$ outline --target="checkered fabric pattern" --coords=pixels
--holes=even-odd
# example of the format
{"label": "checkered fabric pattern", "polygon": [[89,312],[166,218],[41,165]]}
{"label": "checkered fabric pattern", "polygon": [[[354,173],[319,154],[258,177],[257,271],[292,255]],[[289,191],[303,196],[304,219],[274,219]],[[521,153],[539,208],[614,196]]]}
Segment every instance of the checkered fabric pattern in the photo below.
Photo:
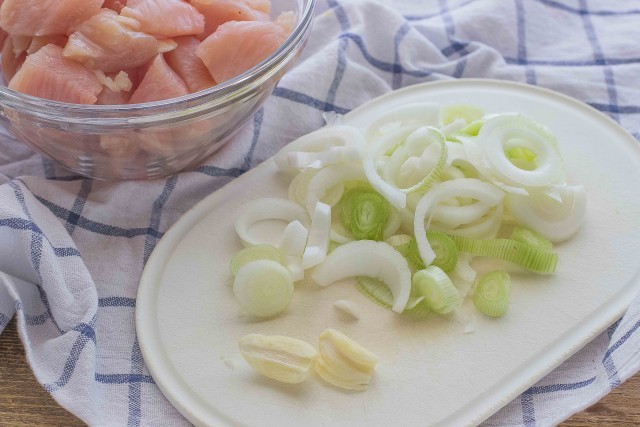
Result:
{"label": "checkered fabric pattern", "polygon": [[[613,118],[640,139],[640,0],[448,0],[376,2],[369,1],[319,0],[313,33],[298,65],[281,80],[272,97],[233,141],[198,168],[161,181],[105,183],[74,176],[26,148],[5,132],[0,137],[0,332],[15,315],[30,363],[38,379],[60,404],[91,425],[182,425],[189,424],[163,397],[146,368],[136,338],[134,324],[137,285],[147,258],[168,227],[197,202],[269,157],[288,142],[323,125],[324,112],[345,113],[372,98],[404,86],[441,79],[476,77],[522,81],[560,91],[587,103]],[[640,299],[636,299],[624,317],[566,362],[486,421],[486,425],[552,425],[593,403],[640,369]]]}

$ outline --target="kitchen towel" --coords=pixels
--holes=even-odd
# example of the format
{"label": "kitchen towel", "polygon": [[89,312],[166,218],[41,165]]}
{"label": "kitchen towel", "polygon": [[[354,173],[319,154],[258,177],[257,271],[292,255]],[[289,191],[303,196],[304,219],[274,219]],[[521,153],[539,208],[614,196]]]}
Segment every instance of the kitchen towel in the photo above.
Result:
{"label": "kitchen towel", "polygon": [[[228,182],[267,159],[288,142],[323,125],[324,112],[345,113],[372,98],[403,86],[442,79],[481,77],[525,82],[562,92],[589,104],[615,119],[638,139],[640,135],[640,1],[613,2],[606,0],[452,0],[375,2],[369,1],[319,0],[314,27],[306,49],[295,68],[283,78],[268,102],[230,143],[199,167],[161,181],[111,183],[94,181],[73,175],[31,151],[4,131],[0,139],[0,332],[15,315],[28,358],[36,377],[60,404],[90,425],[141,425],[174,426],[189,424],[163,397],[146,368],[136,338],[134,324],[137,284],[146,261],[164,232],[190,207]],[[634,300],[625,316],[566,362],[486,421],[487,425],[551,425],[595,402],[640,369],[640,299]]]}

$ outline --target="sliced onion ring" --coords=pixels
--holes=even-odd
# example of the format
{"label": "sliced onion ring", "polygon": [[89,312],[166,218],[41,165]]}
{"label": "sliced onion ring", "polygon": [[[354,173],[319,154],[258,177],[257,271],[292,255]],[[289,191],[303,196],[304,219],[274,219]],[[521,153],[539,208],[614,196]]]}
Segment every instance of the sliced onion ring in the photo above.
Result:
{"label": "sliced onion ring", "polygon": [[330,240],[331,220],[331,207],[321,202],[318,202],[313,214],[307,244],[302,257],[302,268],[305,270],[321,263],[327,255]]}
{"label": "sliced onion ring", "polygon": [[586,193],[583,186],[561,186],[555,188],[561,199],[560,203],[555,197],[541,193],[535,193],[528,196],[509,194],[505,198],[505,205],[511,215],[521,224],[535,231],[552,242],[558,242],[566,240],[576,233],[580,227],[586,213]]}
{"label": "sliced onion ring", "polygon": [[457,197],[464,197],[476,199],[492,206],[498,205],[504,197],[504,193],[491,184],[472,178],[464,178],[451,181],[447,181],[434,185],[420,200],[416,208],[414,220],[414,232],[421,257],[426,266],[430,266],[435,258],[435,254],[430,246],[426,236],[426,232],[425,221],[440,201],[446,198]]}
{"label": "sliced onion ring", "polygon": [[392,310],[401,314],[409,299],[411,288],[411,271],[405,258],[391,246],[386,243],[367,240],[361,240],[347,243],[336,248],[327,257],[324,262],[316,267],[312,274],[312,279],[319,285],[325,287],[345,278],[356,276],[367,276],[383,281],[390,289],[394,298]]}
{"label": "sliced onion ring", "polygon": [[260,240],[251,234],[249,230],[254,225],[259,222],[269,220],[280,220],[288,223],[298,220],[303,226],[308,226],[309,222],[309,217],[304,208],[297,204],[288,200],[279,198],[258,198],[246,204],[243,211],[238,217],[235,223],[235,230],[245,246],[253,246],[268,243]]}
{"label": "sliced onion ring", "polygon": [[[395,207],[399,209],[406,207],[407,203],[407,193],[410,193],[427,190],[437,178],[444,168],[447,157],[447,150],[444,136],[437,128],[429,127],[421,127],[416,130],[404,140],[398,140],[397,133],[392,133],[380,138],[370,147],[365,152],[363,156],[363,165],[364,171],[371,185]],[[409,144],[418,144],[418,141],[430,143],[438,143],[440,146],[440,157],[434,167],[417,184],[407,188],[399,188],[392,183],[395,181],[392,177],[391,182],[387,181],[380,176],[377,169],[377,165],[380,159],[384,154],[397,145],[406,141]],[[408,156],[411,150],[407,149],[405,154]],[[435,141],[429,141],[430,138],[435,138]]]}
{"label": "sliced onion ring", "polygon": [[296,173],[300,168],[294,167],[290,164],[290,154],[297,152],[299,156],[302,152],[310,153],[316,153],[328,151],[332,148],[343,146],[350,148],[348,156],[352,156],[353,148],[359,149],[365,145],[363,133],[358,128],[342,125],[324,127],[314,132],[305,135],[292,142],[279,151],[273,158],[278,169],[286,173]]}

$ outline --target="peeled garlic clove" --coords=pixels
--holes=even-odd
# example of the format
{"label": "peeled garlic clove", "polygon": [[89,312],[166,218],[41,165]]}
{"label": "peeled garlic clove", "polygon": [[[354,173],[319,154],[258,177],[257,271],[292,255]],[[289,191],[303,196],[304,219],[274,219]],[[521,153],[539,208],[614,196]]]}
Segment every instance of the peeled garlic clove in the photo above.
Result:
{"label": "peeled garlic clove", "polygon": [[304,381],[309,375],[317,356],[317,351],[312,345],[300,340],[280,335],[269,336],[258,334],[249,334],[239,341],[240,352],[244,359],[259,372],[265,376],[281,382],[295,384]]}
{"label": "peeled garlic clove", "polygon": [[319,376],[329,383],[341,388],[357,390],[366,390],[372,377],[378,358],[371,352],[339,331],[332,329],[327,329],[319,336],[319,355],[315,364],[315,370]]}

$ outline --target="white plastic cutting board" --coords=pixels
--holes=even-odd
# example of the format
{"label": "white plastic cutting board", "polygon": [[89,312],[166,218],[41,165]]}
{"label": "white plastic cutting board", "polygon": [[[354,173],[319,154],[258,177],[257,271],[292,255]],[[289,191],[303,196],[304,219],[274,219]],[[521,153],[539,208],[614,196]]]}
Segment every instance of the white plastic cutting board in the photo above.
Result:
{"label": "white plastic cutting board", "polygon": [[[463,80],[429,83],[402,89],[367,103],[343,118],[343,123],[363,127],[387,109],[410,102],[469,103],[483,107],[486,113],[519,111],[545,124],[557,135],[570,181],[586,186],[589,207],[582,229],[571,241],[557,246],[561,262],[554,276],[514,275],[510,311],[497,321],[479,315],[475,333],[463,334],[460,323],[437,317],[425,322],[408,320],[381,308],[361,296],[348,282],[321,289],[310,282],[298,285],[292,302],[285,314],[267,321],[253,321],[240,315],[229,285],[228,261],[242,247],[233,229],[234,219],[247,201],[264,196],[286,196],[287,181],[279,175],[271,159],[197,204],[165,234],[149,259],[139,286],[136,317],[137,332],[143,356],[158,386],[183,415],[197,425],[310,426],[472,425],[481,422],[562,362],[617,319],[640,288],[638,277],[640,246],[640,145],[615,123],[588,106],[560,94],[527,85],[489,80]],[[340,330],[380,356],[373,381],[367,392],[349,392],[327,385],[316,377],[300,385],[282,385],[260,376],[241,359],[237,349],[238,339],[249,333],[282,334],[316,343],[318,335],[329,326]],[[350,320],[332,306],[340,298],[356,302],[363,314],[359,321]]]}

